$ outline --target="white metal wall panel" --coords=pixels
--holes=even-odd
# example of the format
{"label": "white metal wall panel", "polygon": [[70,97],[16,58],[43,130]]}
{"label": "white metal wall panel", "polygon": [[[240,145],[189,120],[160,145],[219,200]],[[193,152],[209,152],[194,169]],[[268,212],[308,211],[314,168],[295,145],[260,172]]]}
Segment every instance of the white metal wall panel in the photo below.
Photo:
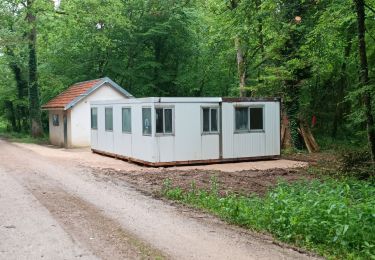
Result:
{"label": "white metal wall panel", "polygon": [[[133,129],[132,136],[132,157],[146,161],[151,162],[156,162],[156,156],[155,145],[154,143],[155,141],[153,136],[144,136],[142,130],[143,132],[142,125],[142,107],[150,107],[153,111],[153,103],[145,103],[143,104],[131,104],[132,110],[132,131]],[[154,125],[152,126],[152,131],[155,132]]]}
{"label": "white metal wall panel", "polygon": [[202,160],[215,159],[219,159],[220,154],[219,145],[219,134],[209,134],[207,135],[202,135],[201,138],[201,145],[200,143],[201,149],[201,158]]}
{"label": "white metal wall panel", "polygon": [[219,135],[202,135],[201,130],[201,107],[212,105],[211,103],[164,103],[157,106],[174,107],[174,136],[155,136],[157,155],[157,162],[183,161],[197,160],[218,159],[219,157]]}
{"label": "white metal wall panel", "polygon": [[[102,102],[93,104],[98,108],[98,131],[92,130],[92,147],[99,150],[130,157],[150,162],[164,162],[218,159],[220,151],[219,144],[219,135],[202,135],[201,116],[201,106],[207,106],[218,105],[218,103],[190,103],[186,102],[174,103],[162,103],[142,102],[138,102],[132,101]],[[234,158],[276,155],[280,154],[280,127],[279,102],[250,102],[246,103],[241,102],[241,105],[264,105],[265,133],[234,133],[234,111],[235,103],[222,103],[222,114],[223,158]],[[174,106],[174,136],[155,136],[155,105],[162,106]],[[152,115],[152,136],[144,136],[142,132],[142,107],[151,107]],[[132,134],[122,133],[122,107],[132,107]],[[114,127],[113,132],[105,131],[104,107],[113,107]],[[150,101],[158,102],[157,99]]]}
{"label": "white metal wall panel", "polygon": [[200,103],[193,104],[189,103],[177,103],[175,107],[175,133],[176,137],[175,142],[175,161],[199,160],[202,158],[201,151],[201,137],[200,114]]}
{"label": "white metal wall panel", "polygon": [[157,147],[157,156],[156,161],[161,162],[175,161],[175,153],[176,155],[175,148],[175,136],[162,136],[158,137],[155,137],[155,139]]}
{"label": "white metal wall panel", "polygon": [[113,127],[114,141],[114,153],[117,154],[125,156],[131,156],[132,146],[132,135],[127,133],[123,133],[122,130],[122,106],[116,103],[113,107],[113,117],[114,123]]}
{"label": "white metal wall panel", "polygon": [[280,155],[280,125],[279,102],[241,102],[240,106],[263,105],[264,107],[264,125],[265,131],[261,133],[257,132],[239,133],[235,133],[234,128],[234,110],[237,103],[223,103],[223,158],[231,158],[250,157]]}
{"label": "white metal wall panel", "polygon": [[234,134],[233,136],[234,128],[234,117],[233,104],[231,103],[222,103],[222,140],[223,158],[234,158]]}
{"label": "white metal wall panel", "polygon": [[92,128],[91,133],[91,148],[96,149],[98,148],[98,132],[97,130],[93,130]]}
{"label": "white metal wall panel", "polygon": [[106,151],[105,150],[105,142],[103,137],[104,135],[104,126],[105,122],[104,115],[104,106],[100,105],[100,107],[98,104],[97,116],[98,114],[97,122],[97,126],[98,140],[97,144],[98,146],[98,150]]}

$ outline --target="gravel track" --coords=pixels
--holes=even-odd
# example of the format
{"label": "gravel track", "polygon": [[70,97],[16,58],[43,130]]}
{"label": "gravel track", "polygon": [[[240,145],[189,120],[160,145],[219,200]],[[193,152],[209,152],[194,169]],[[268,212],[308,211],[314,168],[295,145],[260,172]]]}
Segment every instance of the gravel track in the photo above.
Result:
{"label": "gravel track", "polygon": [[312,257],[289,248],[277,245],[268,237],[241,231],[207,215],[191,212],[187,214],[178,207],[145,195],[132,188],[124,182],[120,184],[107,177],[100,179],[92,173],[92,167],[108,166],[115,159],[90,156],[91,167],[85,167],[85,162],[74,159],[68,151],[64,157],[64,151],[34,145],[32,151],[23,145],[15,145],[0,139],[0,259],[98,259],[158,259],[162,258],[181,259],[312,259]]}

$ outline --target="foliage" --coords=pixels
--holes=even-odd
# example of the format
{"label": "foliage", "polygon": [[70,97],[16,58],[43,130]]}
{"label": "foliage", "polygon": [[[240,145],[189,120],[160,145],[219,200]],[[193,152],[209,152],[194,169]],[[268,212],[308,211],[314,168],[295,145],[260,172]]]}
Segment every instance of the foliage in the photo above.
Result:
{"label": "foliage", "polygon": [[230,222],[256,230],[269,232],[280,240],[315,250],[325,256],[352,259],[357,258],[370,259],[375,257],[375,229],[374,225],[375,217],[375,187],[368,182],[352,180],[337,181],[331,178],[323,182],[318,180],[300,182],[291,184],[280,183],[263,197],[254,196],[249,197],[231,194],[224,196],[219,195],[217,185],[213,183],[211,190],[200,190],[192,189],[188,192],[174,186],[167,180],[163,189],[163,193],[167,198],[208,210],[213,213]]}
{"label": "foliage", "polygon": [[[295,0],[228,0],[224,1],[206,0],[163,1],[143,0],[91,0],[82,2],[78,0],[61,0],[61,5],[54,8],[51,1],[33,0],[33,11],[37,18],[36,22],[37,38],[36,49],[38,70],[37,74],[41,103],[44,103],[75,82],[108,76],[137,97],[148,96],[239,96],[239,78],[237,70],[235,39],[240,39],[244,57],[246,93],[252,96],[279,96],[283,98],[283,108],[289,116],[294,143],[300,148],[297,128],[299,120],[309,121],[314,114],[318,120],[313,132],[319,140],[329,137],[338,142],[342,140],[351,144],[354,139],[366,140],[365,112],[360,98],[366,90],[374,97],[375,55],[375,45],[374,0],[366,0],[366,35],[370,82],[366,87],[359,83],[357,25],[355,9],[352,0],[315,1]],[[0,113],[7,121],[11,130],[21,132],[30,128],[29,121],[28,83],[29,59],[27,33],[30,29],[26,17],[25,0],[5,0],[0,3]],[[372,115],[375,106],[373,100]]]}

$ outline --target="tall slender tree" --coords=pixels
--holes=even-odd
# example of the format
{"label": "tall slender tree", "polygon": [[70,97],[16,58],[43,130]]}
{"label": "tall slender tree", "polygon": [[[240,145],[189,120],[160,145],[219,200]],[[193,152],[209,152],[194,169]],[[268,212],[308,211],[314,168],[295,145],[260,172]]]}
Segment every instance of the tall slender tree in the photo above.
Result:
{"label": "tall slender tree", "polygon": [[29,63],[28,61],[29,69],[29,108],[30,118],[31,134],[34,138],[42,135],[43,131],[41,119],[41,112],[39,94],[39,90],[37,72],[37,64],[36,41],[37,37],[36,24],[36,18],[35,9],[33,8],[34,0],[27,0],[26,4],[27,12],[26,18],[29,26],[28,44],[29,54]]}
{"label": "tall slender tree", "polygon": [[[358,46],[360,69],[360,83],[361,87],[366,87],[369,85],[370,81],[368,70],[368,65],[366,49],[366,44],[365,35],[366,31],[365,22],[366,17],[365,14],[365,0],[354,0],[356,8],[357,17],[358,35]],[[372,104],[371,95],[370,91],[366,88],[363,95],[363,102],[365,110],[366,119],[367,127],[367,133],[373,162],[375,160],[375,136],[374,119],[372,113]]]}

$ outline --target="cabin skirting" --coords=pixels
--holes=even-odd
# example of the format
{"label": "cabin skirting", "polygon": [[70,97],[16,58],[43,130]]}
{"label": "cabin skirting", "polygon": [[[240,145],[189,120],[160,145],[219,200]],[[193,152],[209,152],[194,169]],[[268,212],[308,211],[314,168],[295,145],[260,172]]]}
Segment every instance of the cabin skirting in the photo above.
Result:
{"label": "cabin skirting", "polygon": [[269,160],[273,160],[280,159],[281,155],[260,156],[254,157],[232,158],[215,159],[201,160],[180,161],[166,162],[150,162],[134,158],[107,152],[102,151],[95,149],[91,149],[93,153],[94,153],[126,161],[149,167],[171,167],[175,166],[194,165],[216,164],[221,163],[245,162],[254,161]]}

